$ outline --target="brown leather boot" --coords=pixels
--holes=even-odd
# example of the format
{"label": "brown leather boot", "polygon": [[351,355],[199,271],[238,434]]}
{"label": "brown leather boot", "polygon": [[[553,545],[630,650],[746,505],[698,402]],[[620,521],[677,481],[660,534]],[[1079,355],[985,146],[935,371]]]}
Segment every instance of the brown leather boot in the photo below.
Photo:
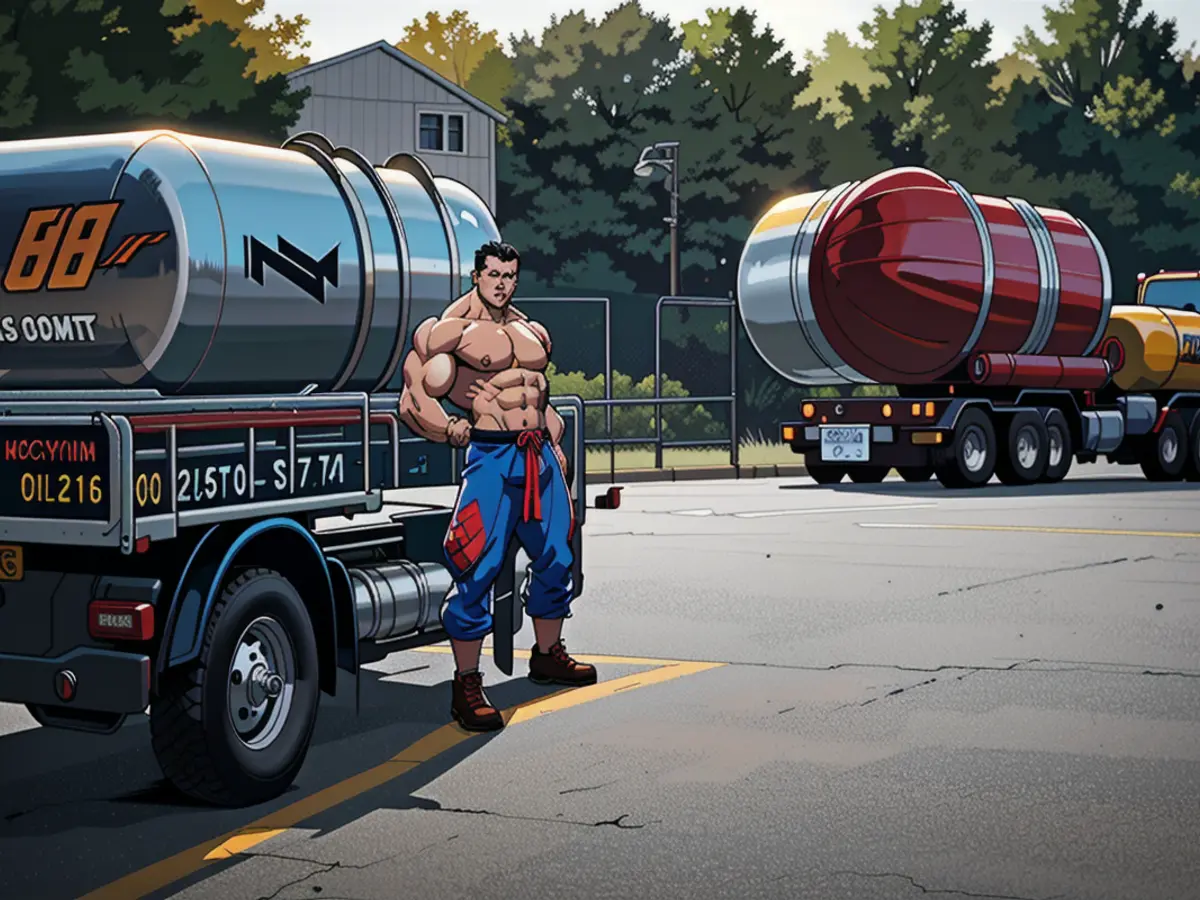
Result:
{"label": "brown leather boot", "polygon": [[482,732],[500,730],[505,724],[498,710],[491,705],[483,689],[483,676],[479,671],[461,674],[456,673],[452,687],[452,703],[451,712],[454,719],[466,730]]}
{"label": "brown leather boot", "polygon": [[531,650],[529,679],[539,684],[558,684],[570,686],[582,686],[596,684],[597,674],[595,667],[577,662],[566,651],[561,638],[545,653],[541,653],[536,643]]}

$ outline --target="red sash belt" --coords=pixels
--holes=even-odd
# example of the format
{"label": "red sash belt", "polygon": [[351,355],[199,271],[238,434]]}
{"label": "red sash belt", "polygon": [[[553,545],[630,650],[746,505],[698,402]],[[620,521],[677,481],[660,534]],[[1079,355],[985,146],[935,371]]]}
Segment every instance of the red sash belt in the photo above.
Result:
{"label": "red sash belt", "polygon": [[525,450],[525,471],[524,506],[523,513],[524,521],[541,520],[540,489],[540,454],[543,444],[543,433],[538,430],[520,432],[517,441],[518,447]]}

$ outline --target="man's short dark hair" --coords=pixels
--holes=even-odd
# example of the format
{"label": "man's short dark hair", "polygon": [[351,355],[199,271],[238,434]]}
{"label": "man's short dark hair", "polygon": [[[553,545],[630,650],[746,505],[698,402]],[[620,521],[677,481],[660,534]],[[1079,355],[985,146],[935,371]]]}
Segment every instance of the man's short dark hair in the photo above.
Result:
{"label": "man's short dark hair", "polygon": [[486,259],[495,258],[502,262],[517,261],[519,271],[520,256],[517,250],[511,245],[505,242],[497,241],[491,241],[481,246],[475,253],[474,273],[482,273],[486,267]]}

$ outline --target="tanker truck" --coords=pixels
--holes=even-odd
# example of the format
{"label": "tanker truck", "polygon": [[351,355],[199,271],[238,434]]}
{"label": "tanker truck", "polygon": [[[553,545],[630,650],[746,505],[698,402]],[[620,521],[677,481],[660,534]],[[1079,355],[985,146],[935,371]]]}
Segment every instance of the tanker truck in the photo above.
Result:
{"label": "tanker truck", "polygon": [[798,416],[781,423],[781,435],[818,483],[879,483],[893,467],[910,483],[936,478],[947,488],[981,487],[994,476],[1009,486],[1058,482],[1076,461],[1138,464],[1150,481],[1200,479],[1200,285],[1195,273],[1164,273],[1140,278],[1135,303],[1114,306],[1109,260],[1091,228],[1065,211],[1033,206],[1020,198],[973,195],[961,185],[926,169],[905,167],[820,191],[784,198],[761,216],[747,241],[739,266],[737,303],[745,330],[758,355],[781,376],[800,386],[895,385],[896,397],[802,400]]}
{"label": "tanker truck", "polygon": [[[401,366],[416,326],[470,288],[474,250],[501,236],[488,205],[462,183],[434,175],[419,157],[400,153],[379,167],[314,133],[301,134],[277,149],[158,131],[0,143],[0,658],[0,701],[24,704],[42,726],[111,735],[130,717],[148,712],[151,743],[164,774],[182,793],[217,805],[246,806],[278,796],[294,781],[310,744],[320,698],[353,679],[357,705],[362,666],[396,651],[444,640],[439,617],[451,583],[442,546],[453,510],[419,489],[456,483],[460,452],[415,437],[398,418]],[[499,667],[511,674],[513,636],[522,622],[516,546],[495,589],[495,653]],[[584,522],[582,400],[554,397],[567,428],[563,443],[577,524]],[[581,527],[574,528],[574,586],[582,591]]]}

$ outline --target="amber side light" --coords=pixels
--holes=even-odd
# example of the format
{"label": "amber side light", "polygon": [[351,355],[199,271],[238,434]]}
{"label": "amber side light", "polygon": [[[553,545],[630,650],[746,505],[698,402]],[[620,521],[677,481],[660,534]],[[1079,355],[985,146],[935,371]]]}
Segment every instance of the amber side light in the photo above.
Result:
{"label": "amber side light", "polygon": [[882,415],[886,418],[890,418],[892,415],[892,408],[891,404],[885,403],[882,407]]}
{"label": "amber side light", "polygon": [[804,418],[812,418],[815,413],[815,406],[811,403],[804,403],[801,408],[801,413]]}
{"label": "amber side light", "polygon": [[784,426],[782,430],[782,437],[785,442],[792,442],[795,438],[795,429],[791,426]]}

